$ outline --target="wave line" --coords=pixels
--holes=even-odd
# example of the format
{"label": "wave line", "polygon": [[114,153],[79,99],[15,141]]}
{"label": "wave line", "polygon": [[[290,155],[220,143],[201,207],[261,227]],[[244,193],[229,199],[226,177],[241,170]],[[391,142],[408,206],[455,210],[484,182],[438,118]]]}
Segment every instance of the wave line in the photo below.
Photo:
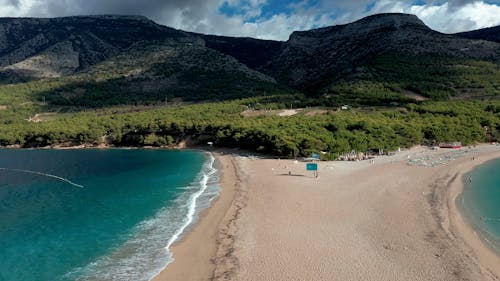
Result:
{"label": "wave line", "polygon": [[24,173],[34,174],[37,175],[44,176],[60,180],[65,182],[73,186],[80,188],[84,188],[84,186],[82,185],[77,184],[65,178],[60,177],[55,175],[35,171],[18,169],[8,168],[0,168],[0,170],[17,172]]}
{"label": "wave line", "polygon": [[483,221],[499,221],[500,223],[500,218],[484,217],[480,217],[480,220]]}
{"label": "wave line", "polygon": [[[197,213],[197,201],[200,196],[203,195],[208,187],[208,183],[210,179],[218,170],[214,167],[215,159],[212,153],[208,153],[210,159],[203,165],[201,173],[201,178],[199,182],[201,188],[191,195],[188,202],[188,208],[187,213],[182,225],[177,230],[167,242],[167,245],[163,248],[168,252],[169,252],[171,245],[179,239],[186,230],[193,222]],[[174,259],[172,258],[159,272],[155,273],[149,281],[153,279],[171,263]]]}

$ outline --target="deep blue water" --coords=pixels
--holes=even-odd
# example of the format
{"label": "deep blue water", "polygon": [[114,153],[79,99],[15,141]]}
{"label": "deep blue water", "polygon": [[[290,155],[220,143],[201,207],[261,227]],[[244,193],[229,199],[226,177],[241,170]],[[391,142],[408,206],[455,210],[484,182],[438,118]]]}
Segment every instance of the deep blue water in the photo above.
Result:
{"label": "deep blue water", "polygon": [[500,254],[500,159],[495,159],[475,168],[473,171],[465,175],[463,179],[464,183],[464,190],[458,199],[458,203],[467,220],[478,232],[486,243],[494,250]]}
{"label": "deep blue water", "polygon": [[65,280],[147,280],[164,266],[170,258],[168,251],[164,248],[179,231],[193,219],[186,216],[193,210],[193,200],[206,207],[210,200],[217,192],[214,179],[207,176],[215,171],[209,164],[211,156],[197,151],[181,151],[120,149],[100,150],[10,150],[0,149],[0,281]]}

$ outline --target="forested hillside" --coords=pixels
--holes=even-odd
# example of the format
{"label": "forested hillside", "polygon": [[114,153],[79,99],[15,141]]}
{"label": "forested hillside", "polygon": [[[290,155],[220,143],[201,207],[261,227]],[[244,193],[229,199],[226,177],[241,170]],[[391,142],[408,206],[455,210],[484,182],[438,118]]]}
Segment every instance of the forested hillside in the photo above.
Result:
{"label": "forested hillside", "polygon": [[401,14],[384,14],[366,18],[351,24],[293,33],[287,42],[195,34],[164,27],[144,18],[114,16],[76,17],[53,19],[1,19],[0,64],[0,146],[35,147],[84,145],[95,146],[144,146],[173,147],[181,143],[200,146],[212,141],[216,146],[240,148],[286,157],[303,156],[321,152],[324,159],[335,159],[340,153],[381,149],[388,150],[420,144],[460,141],[466,144],[500,140],[500,44],[439,33],[430,29],[414,16]]}
{"label": "forested hillside", "polygon": [[434,144],[442,142],[460,141],[466,144],[490,141],[500,138],[500,102],[428,102],[418,105],[396,108],[368,108],[346,110],[312,109],[300,111],[293,116],[267,115],[245,116],[241,113],[249,110],[249,106],[257,111],[260,106],[268,109],[278,109],[286,106],[287,101],[276,96],[260,99],[247,99],[229,102],[188,105],[177,107],[151,108],[123,107],[76,113],[61,113],[49,119],[38,123],[13,121],[0,124],[0,145],[18,145],[24,147],[41,147],[62,144],[66,146],[84,144],[93,145],[140,146],[174,146],[180,142],[189,141],[189,145],[204,145],[208,142],[214,142],[216,146],[241,148],[269,154],[291,157],[296,156],[306,156],[319,151],[325,152],[323,158],[334,159],[340,154],[353,150],[360,151],[384,149],[393,150],[399,147],[409,147],[419,144]]}

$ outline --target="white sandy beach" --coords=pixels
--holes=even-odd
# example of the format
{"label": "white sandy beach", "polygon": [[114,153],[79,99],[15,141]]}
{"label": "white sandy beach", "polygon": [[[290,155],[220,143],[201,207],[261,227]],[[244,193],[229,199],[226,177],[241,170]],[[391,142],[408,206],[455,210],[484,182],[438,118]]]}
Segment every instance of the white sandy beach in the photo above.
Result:
{"label": "white sandy beach", "polygon": [[[404,280],[500,280],[500,257],[488,249],[462,219],[453,201],[461,190],[461,175],[480,163],[500,156],[500,146],[482,145],[470,150],[461,152],[444,150],[432,151],[425,148],[417,148],[390,156],[377,157],[374,164],[367,162],[319,162],[319,178],[314,178],[311,172],[305,171],[305,163],[290,160],[260,159],[219,155],[223,170],[221,197],[214,202],[212,207],[204,212],[199,222],[189,234],[172,248],[175,261],[153,280]],[[408,156],[415,163],[445,163],[435,167],[408,165]],[[446,159],[449,155],[462,156],[457,159]]]}

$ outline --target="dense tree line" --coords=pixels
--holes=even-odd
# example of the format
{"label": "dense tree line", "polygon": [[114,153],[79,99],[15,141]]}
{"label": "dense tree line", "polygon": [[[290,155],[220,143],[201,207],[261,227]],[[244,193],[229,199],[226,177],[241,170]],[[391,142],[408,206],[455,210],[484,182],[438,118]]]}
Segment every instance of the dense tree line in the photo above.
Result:
{"label": "dense tree line", "polygon": [[383,149],[388,150],[420,144],[432,144],[441,142],[460,141],[465,144],[489,141],[499,138],[500,126],[500,102],[429,102],[403,107],[371,110],[361,109],[346,111],[333,111],[312,116],[305,114],[284,117],[280,116],[267,116],[243,117],[240,113],[246,109],[249,104],[259,104],[255,98],[238,101],[200,104],[155,109],[139,112],[117,113],[114,108],[70,114],[62,114],[55,120],[36,123],[21,120],[7,124],[0,124],[0,145],[4,146],[16,144],[25,147],[40,147],[61,144],[100,144],[104,136],[111,144],[119,146],[171,146],[183,140],[190,139],[194,144],[205,145],[209,140],[222,147],[237,147],[269,154],[292,157],[297,156],[307,156],[314,152],[324,151],[324,158],[335,158],[340,154],[354,150]]}

